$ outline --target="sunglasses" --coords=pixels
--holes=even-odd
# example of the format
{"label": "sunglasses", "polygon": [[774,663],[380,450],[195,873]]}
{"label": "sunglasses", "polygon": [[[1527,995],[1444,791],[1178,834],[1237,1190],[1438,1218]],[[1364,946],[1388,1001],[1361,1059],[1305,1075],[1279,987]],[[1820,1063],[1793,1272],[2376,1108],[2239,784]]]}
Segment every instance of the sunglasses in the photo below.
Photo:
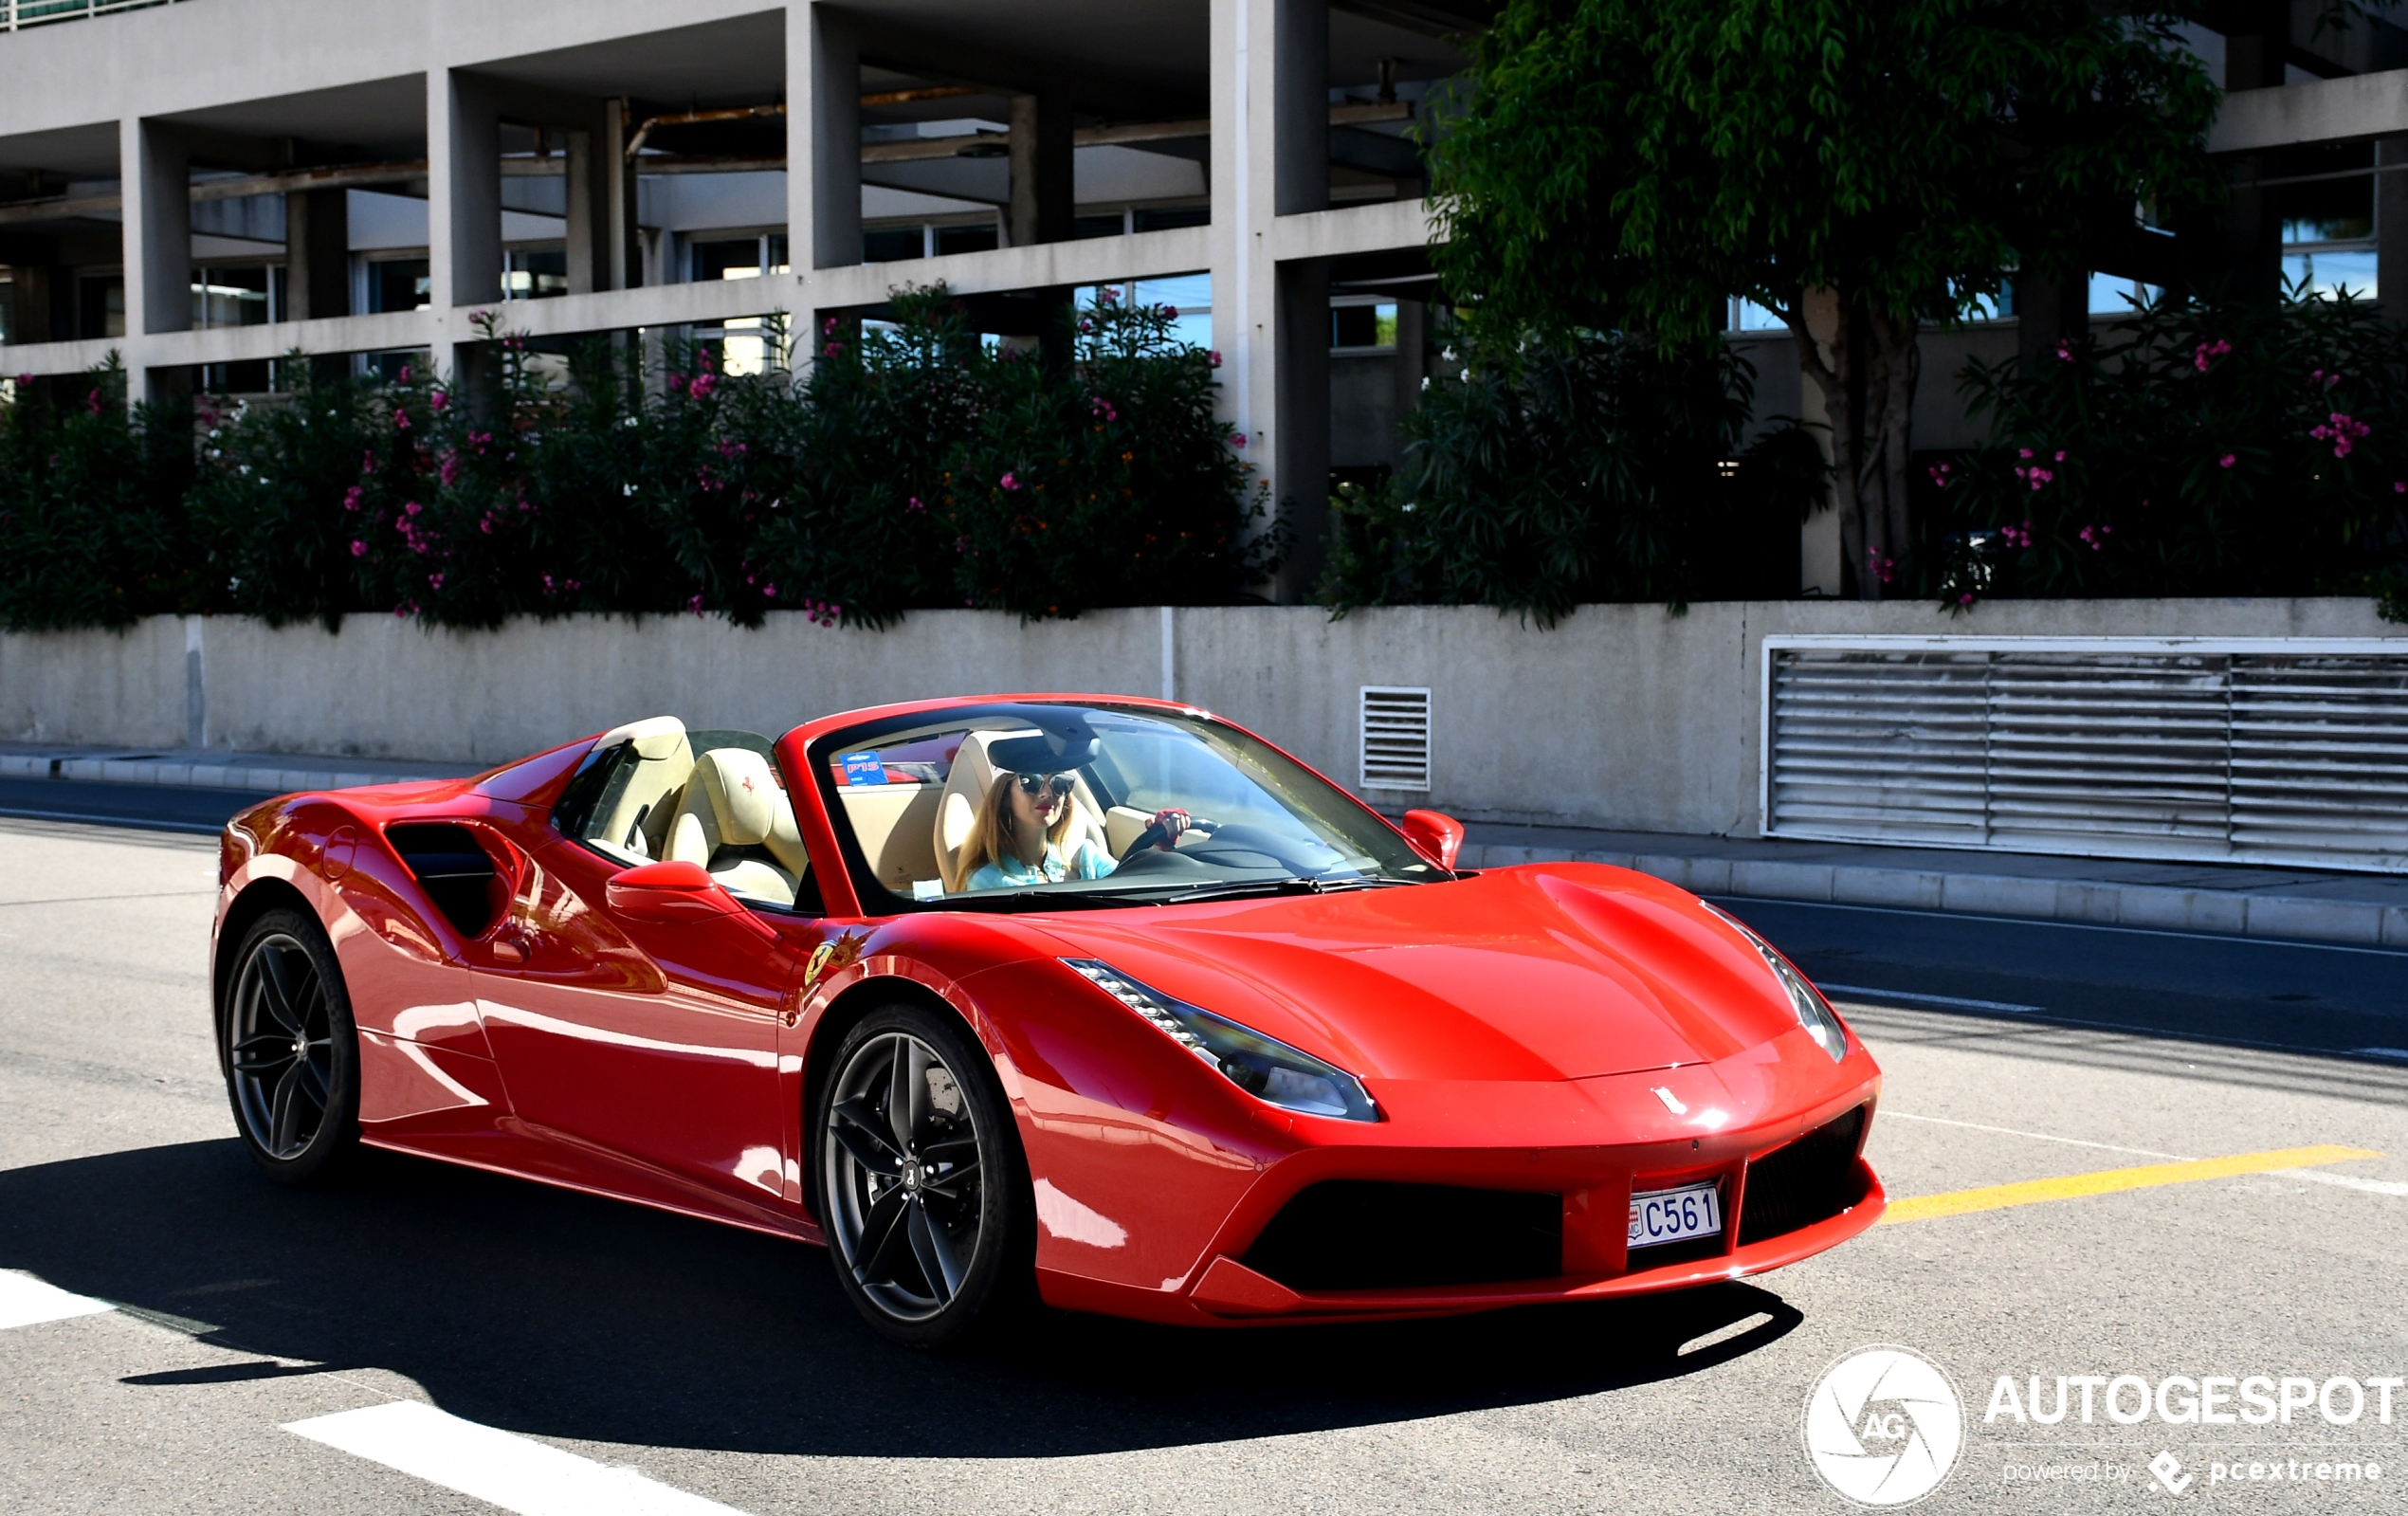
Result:
{"label": "sunglasses", "polygon": [[1067,774],[1044,775],[1022,773],[1014,776],[1022,791],[1031,796],[1049,795],[1057,798],[1070,794],[1074,784],[1073,776]]}

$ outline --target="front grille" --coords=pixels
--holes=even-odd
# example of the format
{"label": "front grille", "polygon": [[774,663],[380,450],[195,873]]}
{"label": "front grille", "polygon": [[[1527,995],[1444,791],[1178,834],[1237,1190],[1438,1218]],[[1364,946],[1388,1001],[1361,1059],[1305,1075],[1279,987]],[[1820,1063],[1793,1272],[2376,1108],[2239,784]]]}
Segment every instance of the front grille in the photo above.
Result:
{"label": "front grille", "polygon": [[1867,1120],[1867,1107],[1859,1106],[1764,1156],[1749,1165],[1739,1233],[1740,1247],[1780,1235],[1835,1215],[1856,1201],[1853,1166]]}
{"label": "front grille", "polygon": [[1287,1202],[1240,1260],[1248,1267],[1298,1291],[1450,1286],[1552,1278],[1561,1274],[1561,1199],[1560,1195],[1359,1180],[1327,1180],[1308,1186]]}

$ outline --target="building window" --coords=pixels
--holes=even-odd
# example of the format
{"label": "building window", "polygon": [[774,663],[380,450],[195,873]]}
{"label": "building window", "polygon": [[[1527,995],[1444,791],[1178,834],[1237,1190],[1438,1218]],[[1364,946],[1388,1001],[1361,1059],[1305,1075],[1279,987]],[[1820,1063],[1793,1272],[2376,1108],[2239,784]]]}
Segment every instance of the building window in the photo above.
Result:
{"label": "building window", "polygon": [[2379,294],[2377,245],[2374,238],[2371,214],[2352,211],[2287,217],[2283,224],[2283,275],[2287,287],[2298,298],[2337,298],[2344,290],[2357,299],[2373,299]]}
{"label": "building window", "polygon": [[18,328],[15,313],[13,278],[0,277],[0,346],[18,340],[15,335]]}
{"label": "building window", "polygon": [[1396,303],[1380,300],[1374,297],[1339,297],[1331,301],[1331,348],[1334,353],[1354,355],[1394,351],[1396,344]]}
{"label": "building window", "polygon": [[124,288],[122,274],[83,275],[78,282],[77,336],[81,338],[122,338],[126,334]]}
{"label": "building window", "polygon": [[934,251],[939,256],[992,250],[1000,246],[999,228],[993,220],[934,227]]}
{"label": "building window", "polygon": [[368,263],[367,308],[370,313],[388,313],[429,308],[431,301],[430,264],[426,258],[376,259]]}
{"label": "building window", "polygon": [[1139,208],[1133,212],[1132,230],[1140,232],[1209,225],[1213,216],[1209,203],[1185,206]]}
{"label": "building window", "polygon": [[558,297],[569,293],[565,247],[515,247],[506,251],[502,293],[505,301]]}
{"label": "building window", "polygon": [[1212,280],[1208,272],[1114,283],[1109,285],[1084,286],[1074,291],[1075,302],[1083,310],[1096,302],[1104,289],[1111,289],[1115,299],[1146,305],[1170,306],[1177,312],[1171,322],[1174,338],[1196,349],[1212,347]]}
{"label": "building window", "polygon": [[266,324],[282,316],[282,266],[256,265],[247,267],[194,267],[192,277],[192,326],[203,330]]}
{"label": "building window", "polygon": [[867,228],[864,234],[864,262],[871,264],[912,260],[926,256],[926,228],[920,223],[907,226]]}

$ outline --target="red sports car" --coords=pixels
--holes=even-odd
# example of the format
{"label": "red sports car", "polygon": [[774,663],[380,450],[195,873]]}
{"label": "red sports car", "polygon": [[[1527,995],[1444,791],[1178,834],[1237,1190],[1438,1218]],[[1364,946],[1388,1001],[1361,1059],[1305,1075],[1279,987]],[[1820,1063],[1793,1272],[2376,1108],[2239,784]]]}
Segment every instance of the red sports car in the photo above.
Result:
{"label": "red sports car", "polygon": [[1434,812],[1408,813],[1400,829],[1261,738],[1193,708],[1134,698],[1036,695],[917,703],[828,717],[772,739],[654,717],[469,778],[287,796],[246,811],[225,830],[212,965],[218,1044],[241,1138],[268,1175],[291,1182],[321,1176],[365,1142],[830,1245],[840,1285],[875,1329],[906,1342],[940,1342],[1034,1297],[1060,1306],[1197,1325],[1421,1315],[1676,1288],[1779,1268],[1870,1227],[1886,1199],[1861,1151],[1880,1084],[1875,1062],[1806,979],[1762,939],[1706,903],[1642,874],[1593,865],[1457,869],[1462,827]]}

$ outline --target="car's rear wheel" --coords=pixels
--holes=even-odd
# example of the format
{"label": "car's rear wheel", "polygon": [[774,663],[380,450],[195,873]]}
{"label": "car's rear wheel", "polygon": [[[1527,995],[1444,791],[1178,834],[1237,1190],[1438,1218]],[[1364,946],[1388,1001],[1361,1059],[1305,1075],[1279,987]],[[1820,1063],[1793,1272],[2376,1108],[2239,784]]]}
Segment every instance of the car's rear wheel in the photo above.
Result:
{"label": "car's rear wheel", "polygon": [[256,921],[241,941],[220,1022],[221,1056],[239,1133],[255,1162],[280,1183],[301,1183],[328,1176],[353,1155],[357,1143],[358,1048],[345,987],[332,947],[317,922],[300,910],[279,908]]}
{"label": "car's rear wheel", "polygon": [[917,1345],[944,1344],[1014,1315],[1033,1296],[1033,1201],[1016,1129],[987,1053],[957,1018],[908,1001],[875,1010],[848,1032],[837,1050],[813,1120],[821,1215],[841,1286],[869,1325],[892,1340]]}

